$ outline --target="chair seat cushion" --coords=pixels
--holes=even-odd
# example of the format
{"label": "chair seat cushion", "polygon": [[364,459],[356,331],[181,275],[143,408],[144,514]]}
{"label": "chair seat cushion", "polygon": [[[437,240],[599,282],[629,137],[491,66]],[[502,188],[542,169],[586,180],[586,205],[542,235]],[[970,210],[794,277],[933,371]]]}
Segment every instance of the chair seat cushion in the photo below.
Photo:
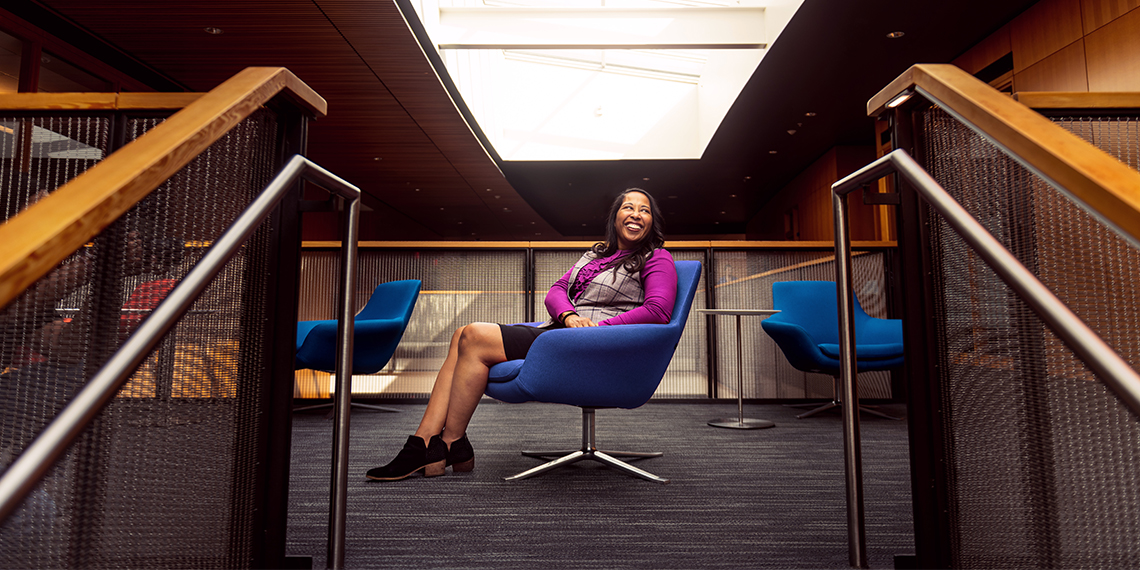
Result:
{"label": "chair seat cushion", "polygon": [[[856,345],[856,356],[858,360],[887,359],[897,358],[903,356],[904,348],[902,343],[890,343],[886,344],[862,344]],[[838,344],[826,344],[818,344],[819,349],[827,356],[836,359],[840,358],[840,348]]]}
{"label": "chair seat cushion", "polygon": [[521,359],[503,362],[492,366],[489,371],[488,382],[495,383],[507,382],[517,377],[525,361]]}

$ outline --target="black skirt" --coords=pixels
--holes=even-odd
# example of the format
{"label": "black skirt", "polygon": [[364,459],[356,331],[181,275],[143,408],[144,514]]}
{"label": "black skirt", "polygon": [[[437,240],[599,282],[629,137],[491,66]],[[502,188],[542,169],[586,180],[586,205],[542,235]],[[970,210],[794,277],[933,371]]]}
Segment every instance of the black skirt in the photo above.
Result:
{"label": "black skirt", "polygon": [[[554,329],[550,328],[540,328],[522,325],[505,325],[499,324],[503,340],[504,351],[508,361],[513,360],[524,359],[530,347],[538,336],[543,333]],[[561,328],[556,325],[554,328]]]}

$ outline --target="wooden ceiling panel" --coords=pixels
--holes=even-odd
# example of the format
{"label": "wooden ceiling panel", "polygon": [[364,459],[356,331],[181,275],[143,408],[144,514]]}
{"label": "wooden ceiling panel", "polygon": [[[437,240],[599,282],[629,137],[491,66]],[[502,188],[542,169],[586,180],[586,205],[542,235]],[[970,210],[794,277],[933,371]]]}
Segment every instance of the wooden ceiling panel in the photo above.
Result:
{"label": "wooden ceiling panel", "polygon": [[[287,0],[270,3],[209,0],[179,3],[126,0],[99,1],[49,0],[42,3],[118,48],[194,91],[207,91],[247,66],[286,66],[329,102],[329,115],[311,124],[308,157],[361,188],[375,207],[362,215],[362,227],[369,227],[369,239],[411,239],[401,232],[416,234],[415,239],[464,239],[458,229],[498,239],[530,239],[534,234],[529,223],[518,221],[520,211],[552,240],[560,236],[521,199],[480,144],[453,103],[393,3],[358,0]],[[508,213],[477,194],[488,188],[508,202]],[[419,196],[407,196],[397,188],[420,188]],[[445,216],[439,215],[439,203],[454,209]],[[222,28],[221,35],[206,34],[205,27]]]}
{"label": "wooden ceiling panel", "polygon": [[[569,239],[597,236],[597,222],[617,190],[641,185],[662,200],[671,234],[697,236],[743,235],[749,221],[783,187],[835,145],[873,145],[875,128],[865,112],[865,101],[912,64],[948,62],[1002,26],[1037,0],[868,0],[861,2],[806,0],[745,87],[700,160],[564,161],[494,161],[471,130],[392,0],[199,0],[176,2],[145,0],[38,0],[42,4],[191,91],[207,91],[247,66],[286,66],[329,102],[329,115],[311,125],[309,157],[362,188],[372,211],[363,214],[361,235],[371,240],[450,239]],[[902,40],[887,40],[886,32],[905,30]],[[203,28],[222,27],[223,35],[208,35]],[[406,190],[420,188],[420,197],[407,197]]]}

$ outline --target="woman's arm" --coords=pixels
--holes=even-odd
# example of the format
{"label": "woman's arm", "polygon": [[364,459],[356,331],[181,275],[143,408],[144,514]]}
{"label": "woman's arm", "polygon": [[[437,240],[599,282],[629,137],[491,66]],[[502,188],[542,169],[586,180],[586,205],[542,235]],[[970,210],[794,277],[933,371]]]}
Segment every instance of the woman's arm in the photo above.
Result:
{"label": "woman's arm", "polygon": [[598,325],[645,324],[664,324],[669,322],[676,299],[677,279],[675,263],[670,253],[664,249],[658,249],[646,263],[641,273],[645,294],[645,301],[641,306],[611,318],[603,320]]}
{"label": "woman's arm", "polygon": [[560,316],[565,313],[574,311],[574,307],[569,298],[570,277],[573,270],[572,268],[550,288],[545,298],[544,303],[551,317],[560,322],[561,322]]}

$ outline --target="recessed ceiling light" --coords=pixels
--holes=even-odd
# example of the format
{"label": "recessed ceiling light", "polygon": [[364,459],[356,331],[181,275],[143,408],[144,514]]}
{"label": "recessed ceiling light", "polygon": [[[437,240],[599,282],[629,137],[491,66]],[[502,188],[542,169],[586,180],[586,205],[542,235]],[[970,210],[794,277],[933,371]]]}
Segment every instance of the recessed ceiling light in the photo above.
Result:
{"label": "recessed ceiling light", "polygon": [[886,37],[890,39],[897,39],[902,37],[906,34],[902,31],[894,31],[887,34]]}
{"label": "recessed ceiling light", "polygon": [[651,179],[647,177],[645,177],[641,180],[645,181],[649,181]]}
{"label": "recessed ceiling light", "polygon": [[211,35],[220,35],[224,32],[221,28],[215,27],[207,27],[203,29],[207,33]]}

